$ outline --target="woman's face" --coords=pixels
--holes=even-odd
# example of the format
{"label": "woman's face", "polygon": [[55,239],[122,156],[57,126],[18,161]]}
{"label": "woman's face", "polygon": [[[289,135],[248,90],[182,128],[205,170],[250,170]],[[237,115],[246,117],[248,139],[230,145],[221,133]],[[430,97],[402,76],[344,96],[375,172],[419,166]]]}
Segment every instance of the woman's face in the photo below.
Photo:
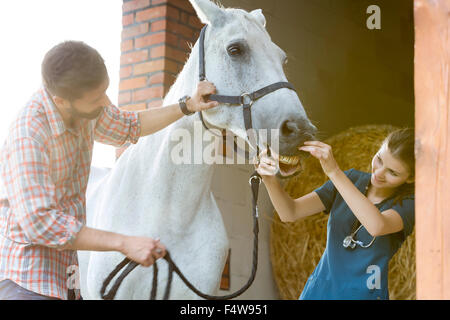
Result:
{"label": "woman's face", "polygon": [[394,157],[391,153],[388,148],[387,143],[384,143],[372,160],[372,168],[371,183],[374,187],[379,188],[396,188],[400,186],[405,183],[409,183],[414,182],[414,179],[410,173],[410,170],[406,164],[402,161]]}

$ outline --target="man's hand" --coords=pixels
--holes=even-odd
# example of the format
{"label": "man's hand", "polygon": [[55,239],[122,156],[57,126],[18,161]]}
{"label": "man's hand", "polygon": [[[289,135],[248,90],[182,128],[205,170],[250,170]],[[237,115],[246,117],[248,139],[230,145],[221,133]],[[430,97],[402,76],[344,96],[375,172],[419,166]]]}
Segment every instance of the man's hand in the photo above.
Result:
{"label": "man's hand", "polygon": [[138,237],[125,235],[112,232],[95,229],[85,226],[83,226],[72,241],[67,243],[64,245],[57,248],[59,250],[77,250],[100,251],[118,251],[125,255],[130,259],[146,267],[150,266],[158,259],[165,256],[166,252],[165,246],[160,243],[158,239],[154,239],[147,237]]}
{"label": "man's hand", "polygon": [[156,260],[165,256],[166,252],[165,246],[160,243],[158,239],[154,239],[146,237],[137,237],[127,236],[124,242],[122,252],[125,255],[130,259],[140,264],[145,267],[148,267],[155,263]]}
{"label": "man's hand", "polygon": [[209,109],[218,106],[219,102],[208,101],[209,95],[216,93],[216,89],[214,85],[210,82],[206,81],[202,81],[198,84],[196,93],[190,98],[186,101],[187,109],[191,112],[196,112]]}

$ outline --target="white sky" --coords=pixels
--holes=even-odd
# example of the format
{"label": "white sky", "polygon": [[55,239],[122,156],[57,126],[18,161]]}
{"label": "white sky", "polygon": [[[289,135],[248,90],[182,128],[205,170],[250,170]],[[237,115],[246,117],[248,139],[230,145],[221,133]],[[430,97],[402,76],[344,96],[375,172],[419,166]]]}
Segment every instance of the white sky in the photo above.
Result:
{"label": "white sky", "polygon": [[[39,87],[41,83],[40,69],[42,60],[46,52],[55,45],[65,40],[80,40],[97,49],[104,59],[110,76],[110,86],[107,92],[112,102],[117,105],[120,61],[120,48],[122,24],[122,0],[13,0],[0,2],[0,143],[2,144],[6,137],[9,125],[13,120],[18,110],[23,107],[30,97]],[[114,162],[114,148],[95,143],[93,165],[98,166],[111,166]]]}

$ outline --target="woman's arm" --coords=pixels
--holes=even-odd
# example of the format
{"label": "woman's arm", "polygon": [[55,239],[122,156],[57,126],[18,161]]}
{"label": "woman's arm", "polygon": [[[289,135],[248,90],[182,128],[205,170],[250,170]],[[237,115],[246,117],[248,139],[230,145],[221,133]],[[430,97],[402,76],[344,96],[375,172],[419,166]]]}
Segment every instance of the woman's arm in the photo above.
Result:
{"label": "woman's arm", "polygon": [[367,197],[358,190],[342,170],[339,169],[329,175],[330,179],[333,183],[349,207],[361,223],[372,236],[378,236],[398,232],[403,229],[403,222],[400,216],[396,211],[391,209],[381,212],[379,210]]}
{"label": "woman's arm", "polygon": [[283,189],[276,177],[272,176],[263,176],[263,180],[268,191],[271,200],[282,222],[293,222],[299,219],[321,212],[326,209],[316,192],[313,192],[294,200]]}
{"label": "woman's arm", "polygon": [[268,192],[275,209],[283,222],[292,222],[316,213],[322,212],[325,208],[317,193],[313,192],[294,200],[284,191],[275,175],[276,175],[278,168],[277,164],[278,160],[275,158],[267,156],[267,149],[260,154],[260,161],[256,167],[257,172],[260,174]]}
{"label": "woman's arm", "polygon": [[332,151],[330,146],[318,141],[305,142],[305,146],[299,149],[309,152],[319,160],[325,173],[330,179],[344,200],[357,218],[366,229],[372,236],[379,236],[397,232],[403,230],[403,223],[399,214],[394,210],[387,210],[381,213],[375,205],[363,194],[358,190],[352,182],[338,166],[333,156]]}

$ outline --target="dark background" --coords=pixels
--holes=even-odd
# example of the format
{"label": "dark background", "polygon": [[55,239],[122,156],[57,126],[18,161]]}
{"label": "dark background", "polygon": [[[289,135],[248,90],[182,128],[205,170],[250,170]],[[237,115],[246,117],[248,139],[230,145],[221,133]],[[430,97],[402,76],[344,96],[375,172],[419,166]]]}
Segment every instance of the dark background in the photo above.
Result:
{"label": "dark background", "polygon": [[[288,54],[289,61],[285,69],[288,80],[294,84],[309,117],[319,130],[319,139],[323,139],[354,126],[370,124],[389,124],[397,126],[414,126],[414,32],[413,1],[409,0],[276,0],[220,0],[224,7],[242,8],[248,11],[261,8],[267,20],[266,27],[274,42]],[[381,8],[381,30],[368,30],[366,22],[370,15],[366,13],[367,7],[374,4]]]}

